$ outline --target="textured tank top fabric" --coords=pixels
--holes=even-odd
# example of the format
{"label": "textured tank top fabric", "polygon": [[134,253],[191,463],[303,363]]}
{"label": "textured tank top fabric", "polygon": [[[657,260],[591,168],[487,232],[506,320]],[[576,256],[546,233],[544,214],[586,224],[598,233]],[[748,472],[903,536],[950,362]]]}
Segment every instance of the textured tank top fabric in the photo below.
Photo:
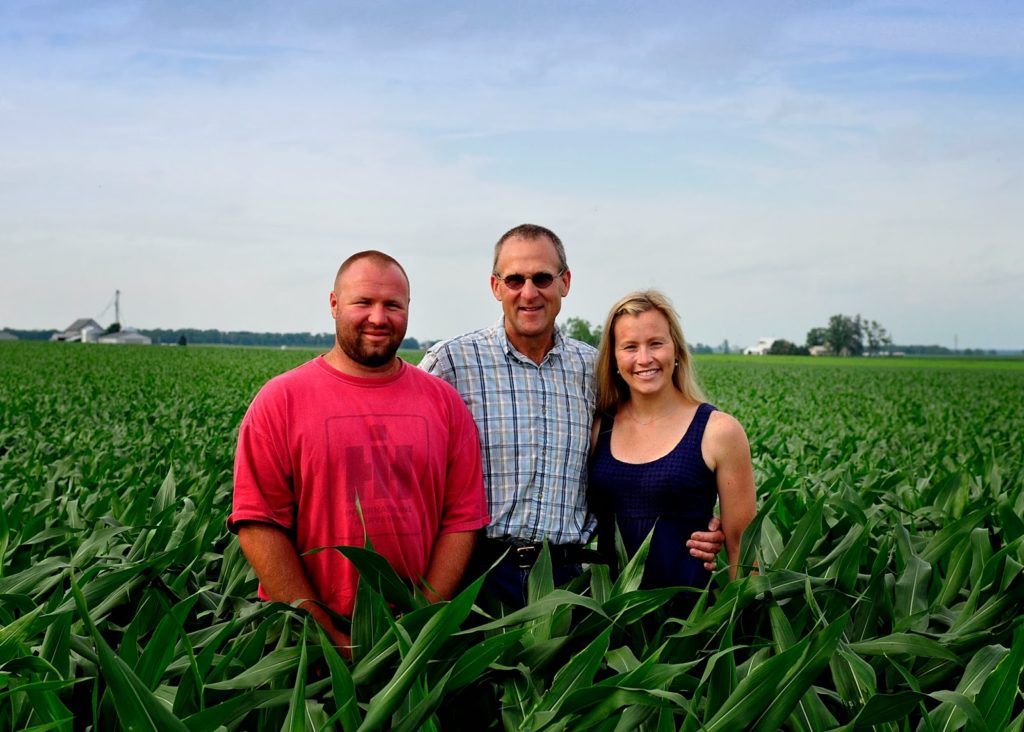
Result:
{"label": "textured tank top fabric", "polygon": [[711,576],[700,561],[690,556],[686,543],[693,531],[706,529],[717,499],[715,477],[704,461],[701,451],[702,440],[708,420],[715,407],[702,402],[680,442],[670,453],[649,463],[634,464],[619,461],[611,453],[610,443],[613,420],[603,416],[589,475],[589,504],[599,520],[599,532],[614,535],[613,521],[618,524],[625,547],[632,557],[653,528],[654,533],[645,565],[642,588],[676,586],[705,587]]}

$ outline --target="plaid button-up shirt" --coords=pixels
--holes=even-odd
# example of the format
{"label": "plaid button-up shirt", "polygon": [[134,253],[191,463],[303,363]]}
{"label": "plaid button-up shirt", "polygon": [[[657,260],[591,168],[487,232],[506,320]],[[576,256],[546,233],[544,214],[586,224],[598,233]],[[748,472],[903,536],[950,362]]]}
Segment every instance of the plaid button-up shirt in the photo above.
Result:
{"label": "plaid button-up shirt", "polygon": [[597,351],[590,345],[565,337],[556,329],[554,346],[539,366],[508,343],[503,318],[495,326],[436,344],[425,355],[419,366],[448,382],[459,392],[474,417],[480,435],[491,522],[486,531],[489,538],[538,542],[545,538],[552,544],[587,543],[596,526],[586,507],[587,456],[596,398],[594,372]]}

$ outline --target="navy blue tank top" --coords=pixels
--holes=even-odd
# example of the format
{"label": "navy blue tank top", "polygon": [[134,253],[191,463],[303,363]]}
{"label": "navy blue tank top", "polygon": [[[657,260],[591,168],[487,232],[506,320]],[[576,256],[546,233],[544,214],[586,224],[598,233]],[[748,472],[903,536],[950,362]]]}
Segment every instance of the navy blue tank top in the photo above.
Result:
{"label": "navy blue tank top", "polygon": [[706,587],[710,577],[702,562],[691,556],[685,544],[693,531],[706,530],[717,498],[717,487],[714,474],[705,464],[701,451],[702,438],[710,415],[716,408],[711,404],[701,403],[682,438],[670,453],[651,462],[640,464],[623,463],[612,456],[610,446],[613,419],[603,416],[589,475],[589,504],[599,522],[599,545],[614,547],[614,526],[617,522],[625,546],[630,556],[635,553],[650,531],[654,530],[642,582],[644,588],[675,586]]}

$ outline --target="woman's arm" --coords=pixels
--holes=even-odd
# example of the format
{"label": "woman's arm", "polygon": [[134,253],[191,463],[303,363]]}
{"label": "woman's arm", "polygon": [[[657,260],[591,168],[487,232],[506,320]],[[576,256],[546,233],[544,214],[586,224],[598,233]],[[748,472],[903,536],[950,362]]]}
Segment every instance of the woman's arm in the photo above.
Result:
{"label": "woman's arm", "polygon": [[740,555],[740,539],[744,531],[756,514],[756,494],[749,442],[741,425],[736,419],[720,411],[711,414],[705,436],[704,447],[708,464],[715,472],[719,498],[722,527],[725,535],[730,579],[735,579]]}

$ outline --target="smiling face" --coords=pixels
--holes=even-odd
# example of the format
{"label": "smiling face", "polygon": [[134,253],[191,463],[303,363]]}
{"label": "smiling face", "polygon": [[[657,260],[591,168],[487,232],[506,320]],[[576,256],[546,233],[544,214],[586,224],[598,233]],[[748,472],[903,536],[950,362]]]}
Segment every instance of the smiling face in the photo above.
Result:
{"label": "smiling face", "polygon": [[667,319],[660,311],[653,309],[637,315],[623,314],[614,322],[615,360],[619,374],[630,390],[631,395],[654,395],[665,389],[674,388],[673,377],[677,355]]}
{"label": "smiling face", "polygon": [[336,324],[337,345],[332,351],[332,364],[344,372],[356,375],[375,375],[393,370],[397,351],[406,333],[408,315],[409,293],[408,282],[400,269],[393,264],[368,258],[354,261],[337,279],[334,292],[330,295],[331,312]]}
{"label": "smiling face", "polygon": [[[510,238],[503,243],[495,267],[497,276],[492,275],[491,284],[494,297],[501,302],[505,317],[506,332],[512,345],[527,356],[542,355],[552,348],[555,320],[560,310],[562,298],[568,293],[571,275],[569,271],[561,272],[559,258],[554,245],[547,236],[524,238],[519,236]],[[538,288],[532,280],[526,280],[521,289],[513,290],[501,279],[513,275],[533,276],[542,273],[557,275],[552,283],[544,288]]]}

